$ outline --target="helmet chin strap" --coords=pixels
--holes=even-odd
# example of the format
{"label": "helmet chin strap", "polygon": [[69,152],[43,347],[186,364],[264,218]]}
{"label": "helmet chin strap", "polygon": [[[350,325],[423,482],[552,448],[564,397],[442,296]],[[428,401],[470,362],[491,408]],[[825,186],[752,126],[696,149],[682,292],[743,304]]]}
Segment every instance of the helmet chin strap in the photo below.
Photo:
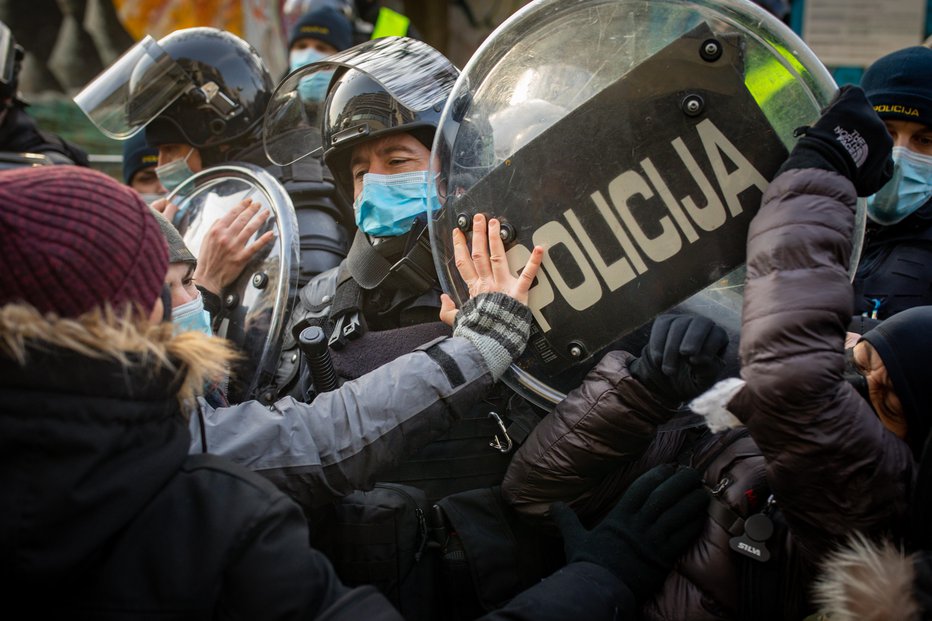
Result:
{"label": "helmet chin strap", "polygon": [[[419,217],[415,222],[410,232],[398,238],[386,238],[379,244],[374,247],[364,232],[358,230],[346,259],[348,269],[353,278],[363,289],[370,290],[388,284],[400,289],[408,289],[418,293],[422,293],[432,288],[438,281],[431,253],[428,230],[423,219]],[[401,257],[393,263],[387,256],[402,251]]]}

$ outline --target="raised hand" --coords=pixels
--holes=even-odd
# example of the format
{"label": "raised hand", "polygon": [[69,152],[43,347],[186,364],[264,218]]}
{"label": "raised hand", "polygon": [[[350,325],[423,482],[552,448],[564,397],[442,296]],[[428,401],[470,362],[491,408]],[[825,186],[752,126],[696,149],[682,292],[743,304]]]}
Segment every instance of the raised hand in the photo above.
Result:
{"label": "raised hand", "polygon": [[[543,258],[543,247],[535,246],[524,268],[518,276],[513,275],[508,265],[503,241],[500,236],[500,222],[494,218],[487,221],[483,214],[475,214],[473,221],[472,251],[470,252],[465,235],[458,228],[453,231],[454,258],[458,271],[466,284],[471,299],[482,293],[503,293],[523,304],[527,304],[529,290],[537,274]],[[453,325],[458,310],[449,295],[442,294],[441,301],[440,319],[449,325]]]}
{"label": "raised hand", "polygon": [[166,198],[162,198],[154,201],[151,205],[151,207],[163,215],[170,223],[174,223],[174,218],[178,211],[178,206],[170,202]]}
{"label": "raised hand", "polygon": [[254,242],[247,245],[248,241],[262,226],[271,214],[268,210],[261,210],[261,204],[246,198],[213,224],[202,242],[194,277],[197,284],[218,295],[224,287],[235,281],[255,254],[274,239],[274,231],[269,231],[263,234]]}

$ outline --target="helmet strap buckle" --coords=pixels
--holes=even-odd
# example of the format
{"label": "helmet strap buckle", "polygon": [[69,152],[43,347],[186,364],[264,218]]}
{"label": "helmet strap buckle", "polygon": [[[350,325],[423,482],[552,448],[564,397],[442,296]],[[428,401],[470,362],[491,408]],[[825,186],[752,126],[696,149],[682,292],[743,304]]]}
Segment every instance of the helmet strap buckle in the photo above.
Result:
{"label": "helmet strap buckle", "polygon": [[196,88],[195,91],[203,100],[204,106],[209,108],[222,118],[227,119],[231,118],[239,112],[239,107],[236,102],[232,100],[224,94],[216,83],[211,81],[206,83],[201,86]]}

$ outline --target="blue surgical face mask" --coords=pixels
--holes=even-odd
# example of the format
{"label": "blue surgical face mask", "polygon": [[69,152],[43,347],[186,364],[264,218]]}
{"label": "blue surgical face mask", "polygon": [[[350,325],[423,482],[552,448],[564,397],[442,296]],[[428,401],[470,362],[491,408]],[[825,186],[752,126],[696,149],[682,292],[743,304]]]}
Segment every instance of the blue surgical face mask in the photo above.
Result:
{"label": "blue surgical face mask", "polygon": [[428,171],[417,171],[388,175],[366,173],[363,178],[363,189],[354,202],[355,220],[360,229],[370,235],[377,237],[391,237],[403,235],[410,230],[416,217],[427,212],[427,191]]}
{"label": "blue surgical face mask", "polygon": [[[308,76],[300,78],[297,90],[303,101],[322,101],[326,96],[327,88],[334,73],[333,69],[328,71],[319,71]],[[306,48],[301,50],[293,50],[289,56],[290,69],[293,71],[309,64],[323,60],[327,55],[312,48]]]}
{"label": "blue surgical face mask", "polygon": [[189,167],[187,162],[194,150],[193,146],[184,158],[179,159],[160,166],[156,167],[155,171],[157,176],[162,184],[169,192],[173,190],[186,180],[195,174],[193,170]]}
{"label": "blue surgical face mask", "polygon": [[289,54],[289,66],[291,71],[307,65],[324,59],[327,56],[314,48],[294,49]]}
{"label": "blue surgical face mask", "polygon": [[868,198],[867,209],[869,217],[876,223],[887,226],[901,221],[924,205],[932,196],[932,156],[923,155],[903,147],[894,147],[892,152],[895,165],[893,177],[879,192]]}
{"label": "blue surgical face mask", "polygon": [[164,197],[164,194],[154,193],[140,193],[140,195],[144,201],[148,205],[152,205],[152,203]]}
{"label": "blue surgical face mask", "polygon": [[199,331],[212,336],[209,313],[204,308],[203,301],[200,293],[195,299],[172,309],[172,319],[175,334],[188,331]]}
{"label": "blue surgical face mask", "polygon": [[309,76],[300,79],[297,89],[302,101],[323,101],[326,97],[329,84],[334,72],[332,71],[320,71]]}

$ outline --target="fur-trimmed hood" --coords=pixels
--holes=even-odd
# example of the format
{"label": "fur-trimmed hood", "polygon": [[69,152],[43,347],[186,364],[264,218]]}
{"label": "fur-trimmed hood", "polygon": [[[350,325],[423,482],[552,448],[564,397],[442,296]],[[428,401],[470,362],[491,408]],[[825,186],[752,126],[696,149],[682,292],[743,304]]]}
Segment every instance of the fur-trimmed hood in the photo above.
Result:
{"label": "fur-trimmed hood", "polygon": [[187,332],[175,335],[171,323],[152,324],[128,314],[119,315],[109,309],[88,313],[77,319],[66,319],[40,313],[27,305],[10,304],[0,308],[0,359],[26,367],[35,356],[66,352],[97,360],[109,360],[122,366],[128,371],[144,372],[148,369],[153,375],[167,372],[174,376],[177,398],[183,407],[190,405],[208,383],[222,378],[235,354],[226,341],[196,332]]}
{"label": "fur-trimmed hood", "polygon": [[827,556],[824,561],[821,575],[814,586],[814,600],[827,621],[919,621],[922,617],[922,609],[914,591],[916,576],[915,557],[904,553],[888,541],[878,543],[871,541],[862,535],[856,534],[850,538],[845,546]]}
{"label": "fur-trimmed hood", "polygon": [[0,557],[5,561],[0,576],[31,576],[39,585],[93,566],[101,552],[178,473],[188,458],[190,435],[178,401],[186,402],[201,390],[205,381],[223,370],[231,352],[224,341],[193,333],[173,336],[171,324],[153,326],[108,312],[95,312],[74,320],[43,316],[29,306],[9,305],[0,308],[0,507]]}

